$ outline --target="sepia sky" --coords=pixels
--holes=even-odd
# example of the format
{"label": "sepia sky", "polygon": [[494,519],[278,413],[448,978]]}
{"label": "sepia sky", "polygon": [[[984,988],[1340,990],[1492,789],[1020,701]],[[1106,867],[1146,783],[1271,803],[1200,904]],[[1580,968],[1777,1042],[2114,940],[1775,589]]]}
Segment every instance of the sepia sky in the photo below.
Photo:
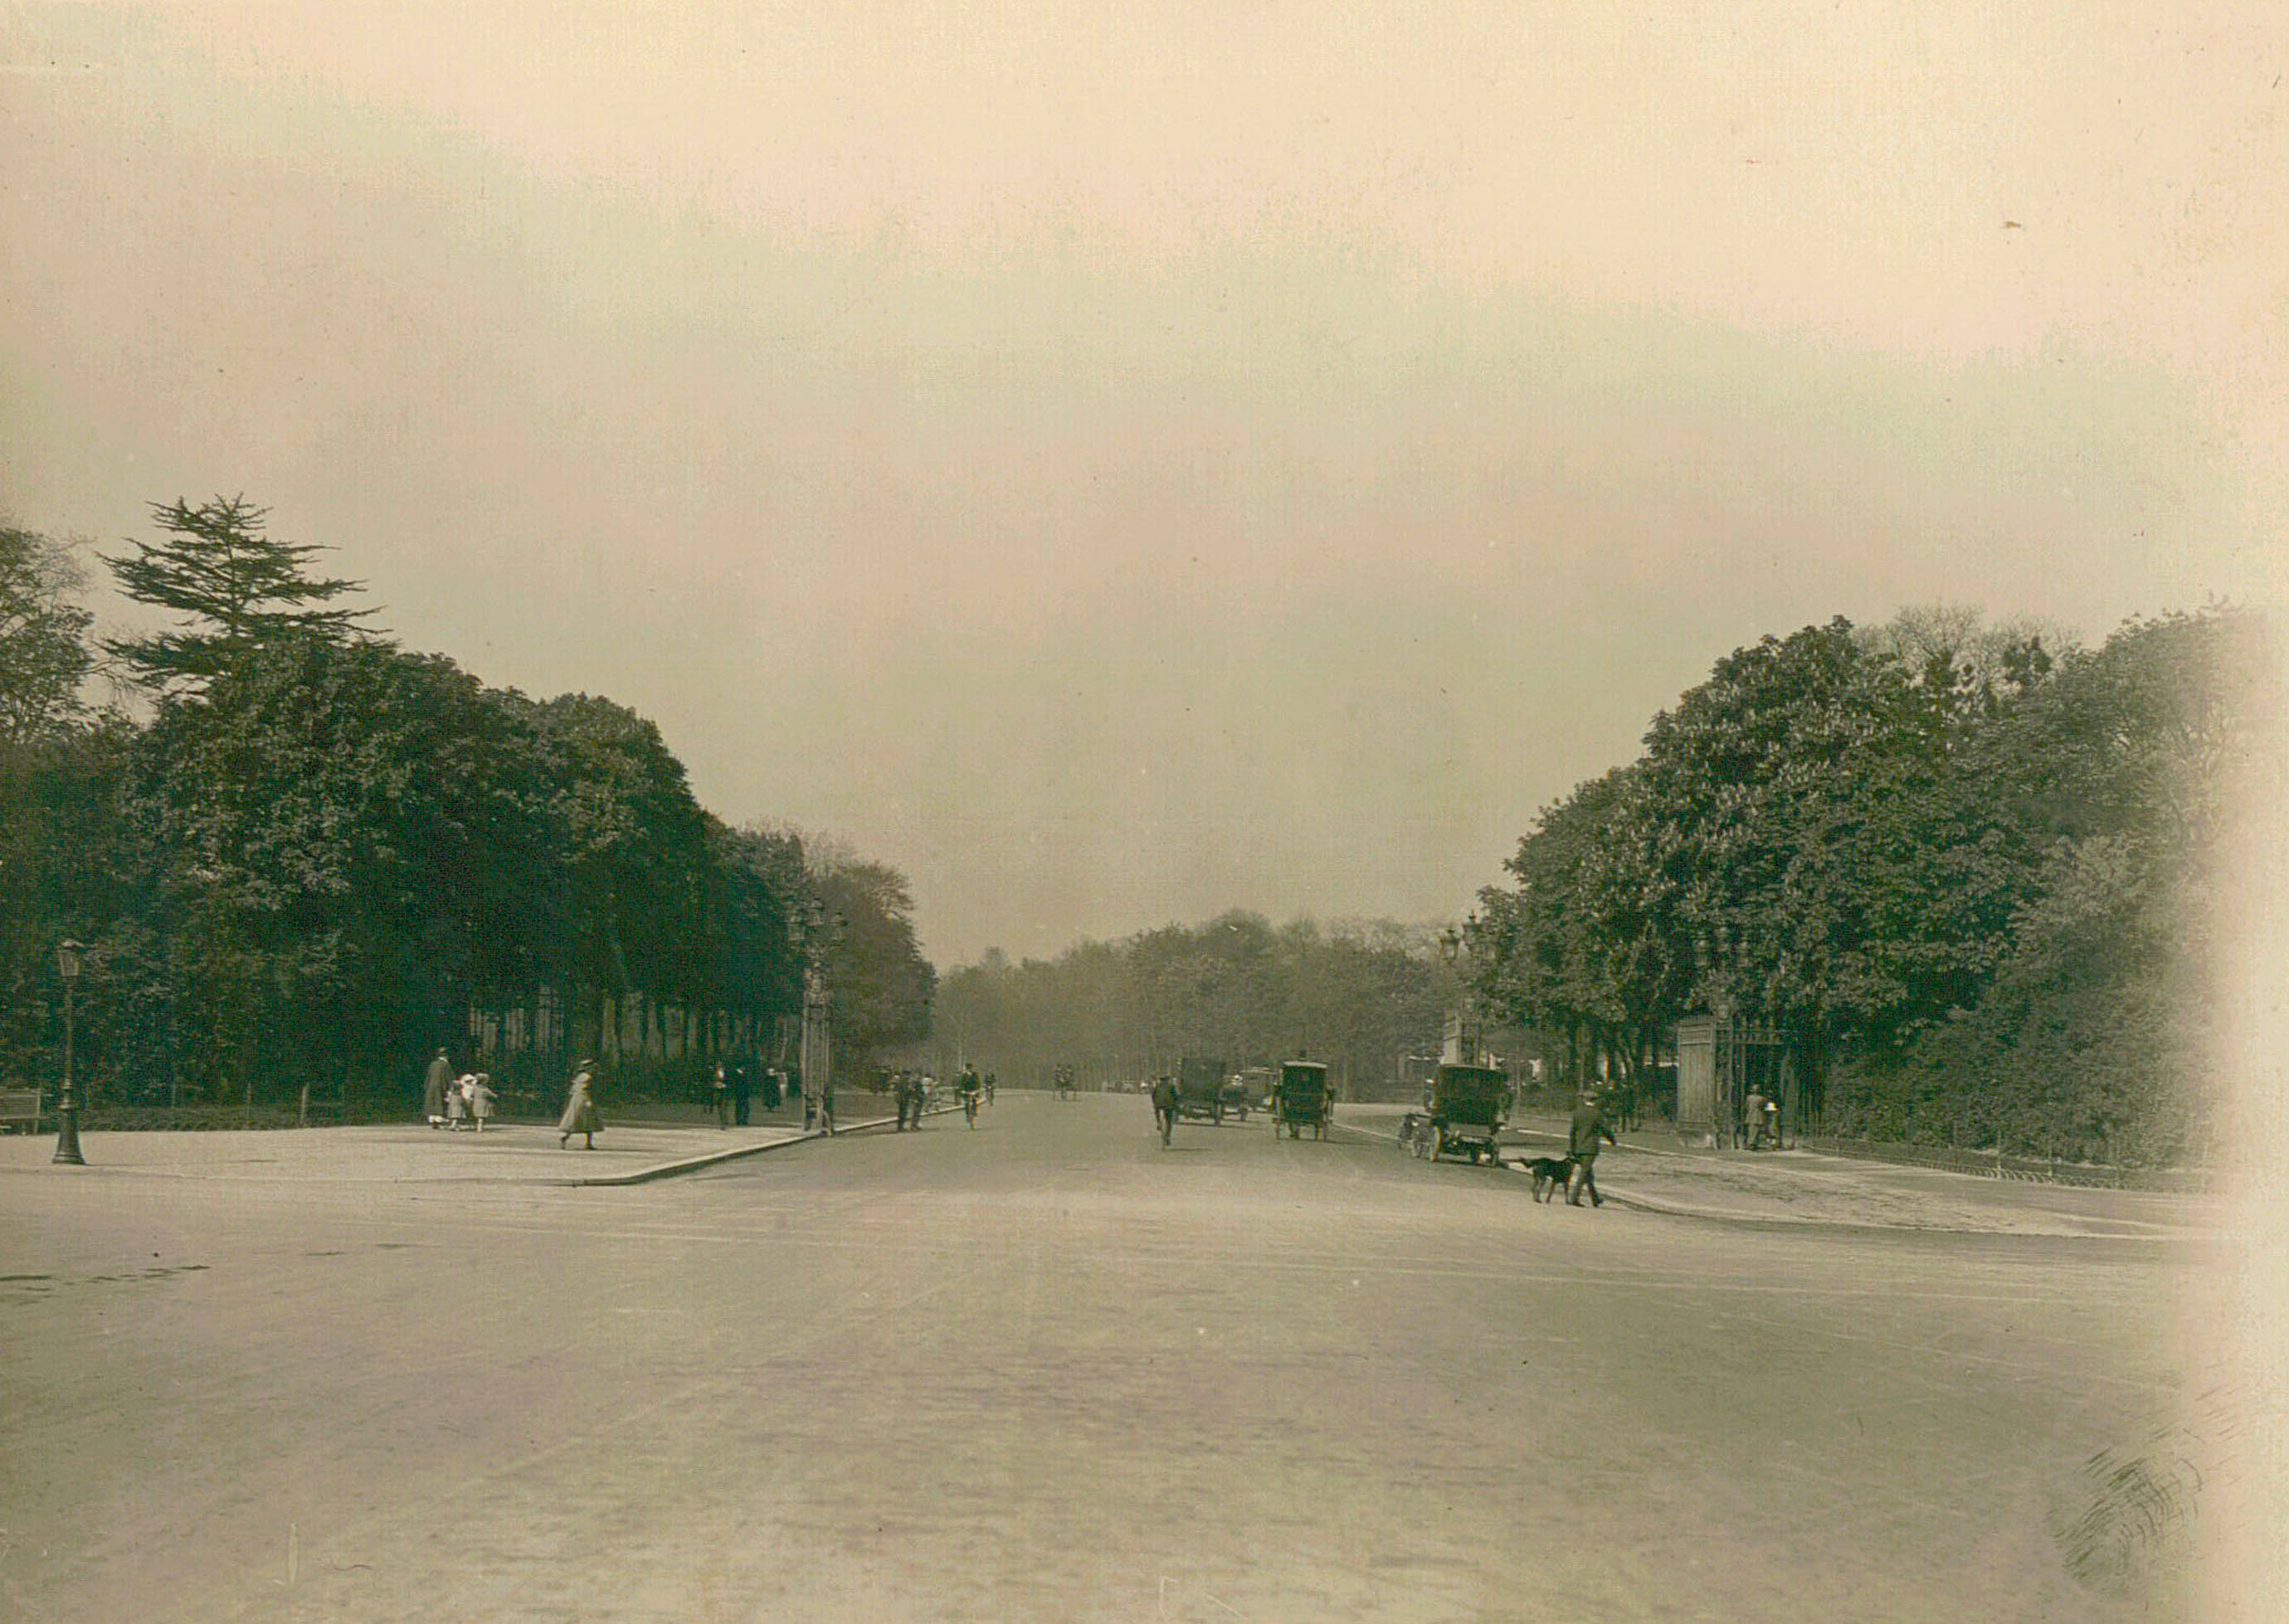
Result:
{"label": "sepia sky", "polygon": [[151,500],[243,491],[370,586],[395,634],[506,687],[605,692],[658,720],[713,810],[831,830],[910,872],[933,957],[1034,953],[1222,909],[1430,919],[1464,912],[1545,801],[1633,753],[1650,717],[1733,646],[1838,614],[1865,621],[1940,600],[2104,633],[2125,616],[2270,594],[2289,490],[2289,27],[2283,6],[2146,4],[382,4],[315,3],[0,11],[0,508],[13,522],[116,545]]}

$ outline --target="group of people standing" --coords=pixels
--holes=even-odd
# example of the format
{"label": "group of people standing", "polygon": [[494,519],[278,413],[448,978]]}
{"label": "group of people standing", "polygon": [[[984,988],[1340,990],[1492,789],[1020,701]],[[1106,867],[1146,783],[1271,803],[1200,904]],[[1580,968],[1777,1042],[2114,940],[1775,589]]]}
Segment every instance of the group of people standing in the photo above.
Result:
{"label": "group of people standing", "polygon": [[716,1064],[711,1089],[719,1126],[750,1126],[751,1103],[757,1091],[761,1093],[763,1111],[776,1113],[791,1087],[778,1067],[760,1067],[754,1056],[739,1054]]}
{"label": "group of people standing", "polygon": [[486,1072],[454,1075],[448,1051],[440,1047],[425,1074],[425,1116],[430,1128],[459,1131],[467,1121],[480,1134],[494,1114],[498,1098]]}

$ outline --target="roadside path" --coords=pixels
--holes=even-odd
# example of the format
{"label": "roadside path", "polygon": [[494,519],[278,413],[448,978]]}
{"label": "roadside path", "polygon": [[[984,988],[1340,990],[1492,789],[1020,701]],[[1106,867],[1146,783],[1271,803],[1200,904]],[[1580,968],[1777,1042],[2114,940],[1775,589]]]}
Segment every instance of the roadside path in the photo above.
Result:
{"label": "roadside path", "polygon": [[[2096,1189],[1992,1179],[1934,1169],[1868,1162],[1808,1150],[1744,1152],[1663,1146],[1632,1134],[1600,1155],[1599,1188],[1610,1202],[1647,1213],[1737,1223],[2178,1241],[2214,1237],[2222,1231],[2222,1203],[2212,1196]],[[1566,1129],[1560,1118],[1531,1115],[1514,1122],[1503,1136],[1505,1166],[1522,1171],[1527,1157],[1563,1153]],[[1365,1104],[1339,1107],[1338,1127],[1392,1139],[1404,1106]]]}

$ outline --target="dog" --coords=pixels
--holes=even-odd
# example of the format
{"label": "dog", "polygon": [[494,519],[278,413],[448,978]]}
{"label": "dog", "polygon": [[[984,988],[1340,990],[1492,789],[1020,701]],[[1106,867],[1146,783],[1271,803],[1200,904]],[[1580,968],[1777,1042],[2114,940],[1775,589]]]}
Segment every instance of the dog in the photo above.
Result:
{"label": "dog", "polygon": [[1571,1157],[1542,1157],[1530,1159],[1527,1165],[1533,1179],[1532,1194],[1536,1201],[1546,1201],[1567,1184],[1574,1165]]}

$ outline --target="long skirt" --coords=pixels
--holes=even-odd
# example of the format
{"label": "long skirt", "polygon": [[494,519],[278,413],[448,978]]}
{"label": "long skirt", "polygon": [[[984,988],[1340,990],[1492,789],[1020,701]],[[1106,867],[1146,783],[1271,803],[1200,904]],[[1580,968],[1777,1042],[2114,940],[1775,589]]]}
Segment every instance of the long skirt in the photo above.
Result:
{"label": "long skirt", "polygon": [[586,1086],[576,1084],[560,1121],[560,1134],[593,1134],[602,1130],[603,1123]]}

